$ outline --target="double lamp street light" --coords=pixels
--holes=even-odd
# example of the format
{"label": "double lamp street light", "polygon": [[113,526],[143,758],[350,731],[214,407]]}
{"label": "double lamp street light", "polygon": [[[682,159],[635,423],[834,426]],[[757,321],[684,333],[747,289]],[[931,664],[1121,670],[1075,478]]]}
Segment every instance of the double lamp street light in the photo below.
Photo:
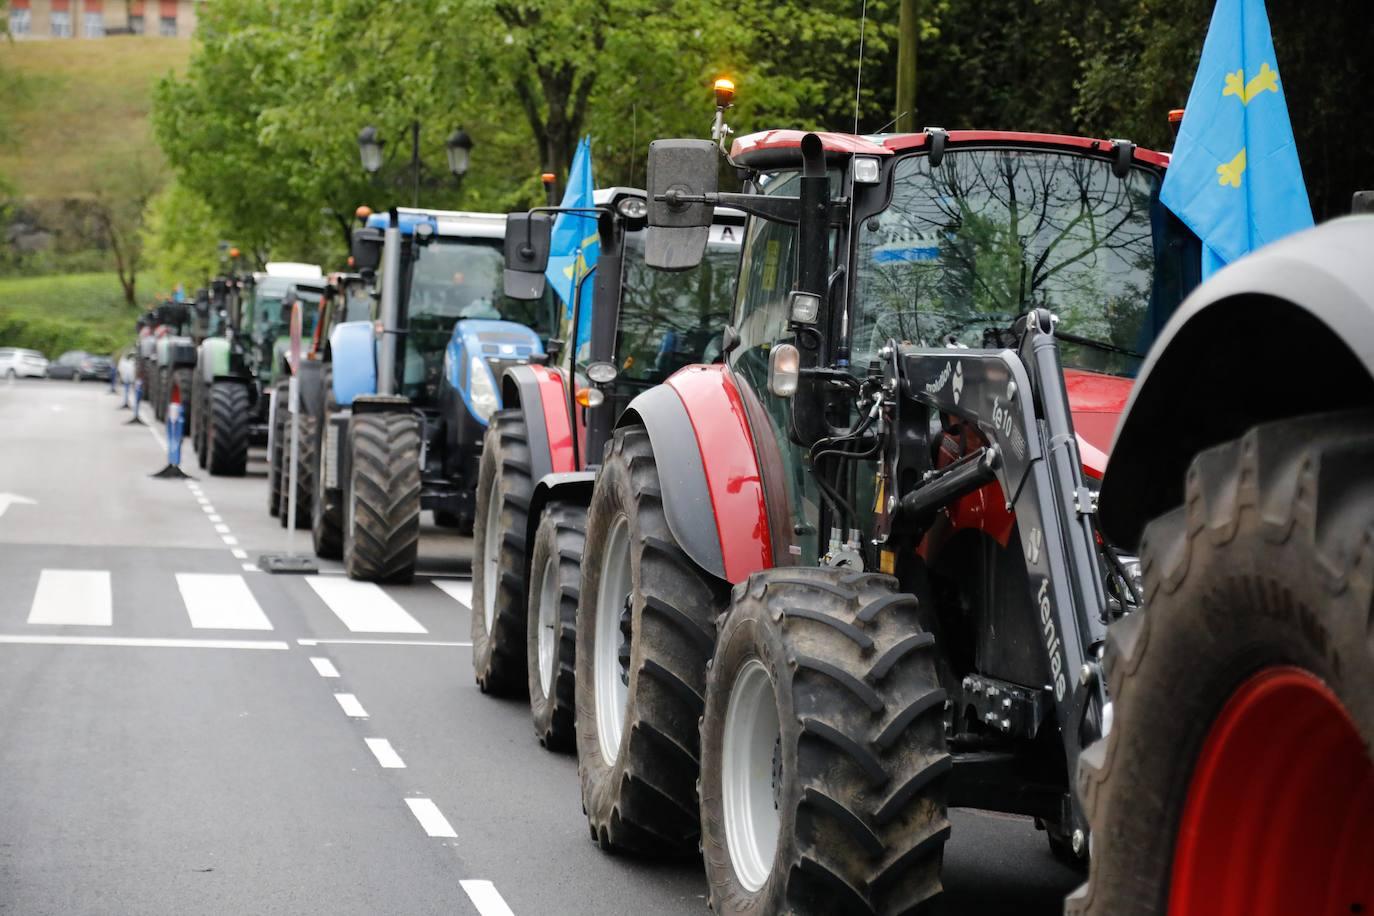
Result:
{"label": "double lamp street light", "polygon": [[[473,140],[460,126],[446,139],[445,146],[449,170],[461,182],[469,167]],[[379,138],[376,127],[366,126],[359,132],[358,139],[362,167],[370,174],[376,174],[383,165],[383,148],[385,141]],[[411,124],[412,149],[410,166],[412,174],[413,206],[419,207],[419,194],[421,165],[419,145],[420,123],[414,120]]]}

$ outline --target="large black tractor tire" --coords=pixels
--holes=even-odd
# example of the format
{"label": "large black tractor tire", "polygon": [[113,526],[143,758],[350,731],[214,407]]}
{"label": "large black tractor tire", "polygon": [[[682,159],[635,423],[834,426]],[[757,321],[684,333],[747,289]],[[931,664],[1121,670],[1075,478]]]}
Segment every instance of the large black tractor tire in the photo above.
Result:
{"label": "large black tractor tire", "polygon": [[249,445],[250,396],[247,385],[237,382],[218,382],[210,386],[207,421],[206,464],[210,474],[217,476],[243,476],[246,471]]}
{"label": "large black tractor tire", "polygon": [[496,412],[491,419],[484,440],[477,485],[473,552],[472,657],[476,682],[484,693],[508,696],[521,696],[527,687],[526,654],[527,561],[526,522],[533,490],[528,435],[522,412],[515,408]]}
{"label": "large black tractor tire", "polygon": [[291,517],[289,500],[294,486],[296,497],[295,529],[300,530],[309,529],[311,525],[311,503],[315,457],[313,453],[314,418],[303,413],[299,419],[299,437],[297,467],[294,481],[291,473],[290,458],[291,419],[289,412],[283,422],[281,490],[278,518],[281,527],[286,528]]}
{"label": "large black tractor tire", "polygon": [[702,845],[713,912],[737,914],[912,914],[930,911],[941,891],[942,852],[951,828],[946,816],[945,777],[951,770],[944,729],[945,691],[939,687],[934,658],[935,640],[918,622],[916,597],[899,593],[893,577],[835,569],[788,567],[756,573],[735,589],[733,604],[723,620],[707,680],[705,713],[701,721],[701,803]]}
{"label": "large black tractor tire", "polygon": [[542,512],[531,553],[527,630],[527,657],[528,685],[533,725],[541,745],[550,750],[567,751],[575,749],[575,649],[576,615],[586,534],[587,508],[570,503],[552,502]]}
{"label": "large black tractor tire", "polygon": [[[155,389],[153,397],[154,414],[156,421],[165,422],[170,387],[169,380],[169,370],[160,367],[155,370],[156,376]],[[79,381],[79,371],[73,378]]]}
{"label": "large black tractor tire", "polygon": [[[699,818],[696,783],[699,769],[698,721],[704,710],[706,667],[714,646],[714,620],[728,602],[728,586],[696,566],[678,545],[666,523],[659,477],[648,435],[641,427],[617,430],[595,486],[588,516],[586,553],[577,614],[575,666],[577,750],[583,803],[593,838],[602,848],[652,855],[692,855],[698,850]],[[616,694],[617,679],[625,689]]]}
{"label": "large black tractor tire", "polygon": [[286,434],[289,428],[286,422],[289,415],[287,408],[287,389],[285,383],[279,382],[274,387],[271,411],[271,438],[268,457],[268,511],[271,516],[280,518],[284,491],[283,484],[285,460],[288,453],[286,447]]}
{"label": "large black tractor tire", "polygon": [[343,561],[350,578],[376,582],[401,583],[412,580],[417,556],[421,514],[420,435],[418,419],[409,412],[363,413],[351,417],[348,434],[351,470],[345,492],[346,517],[344,528]]}
{"label": "large black tractor tire", "polygon": [[312,455],[313,461],[311,511],[311,525],[313,546],[317,556],[327,559],[340,559],[342,555],[342,542],[343,508],[338,489],[332,490],[326,489],[326,463],[328,459],[328,438],[329,422],[336,408],[333,396],[331,371],[327,368],[324,375],[325,404],[323,412],[312,430]]}
{"label": "large black tractor tire", "polygon": [[1374,913],[1374,673],[1374,414],[1324,414],[1260,425],[1236,441],[1198,453],[1186,476],[1185,504],[1150,523],[1141,542],[1146,608],[1109,627],[1106,665],[1115,721],[1109,735],[1084,752],[1077,787],[1093,830],[1089,882],[1069,897],[1065,911],[1076,916],[1137,916],[1188,912],[1269,913]]}
{"label": "large black tractor tire", "polygon": [[198,467],[205,469],[207,462],[206,435],[208,409],[205,384],[198,369],[194,372],[191,388],[191,398],[192,404],[190,423],[192,446],[196,455]]}
{"label": "large black tractor tire", "polygon": [[167,396],[170,404],[171,392],[176,390],[181,406],[183,435],[189,436],[192,428],[194,417],[194,405],[192,396],[193,380],[193,371],[188,368],[178,368],[171,374],[171,386]]}

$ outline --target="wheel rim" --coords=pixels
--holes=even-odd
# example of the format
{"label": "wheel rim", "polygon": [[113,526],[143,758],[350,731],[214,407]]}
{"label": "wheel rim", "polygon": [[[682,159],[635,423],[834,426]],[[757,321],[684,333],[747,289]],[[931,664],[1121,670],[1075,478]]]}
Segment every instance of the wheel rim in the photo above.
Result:
{"label": "wheel rim", "polygon": [[726,843],[736,877],[748,892],[757,892],[768,880],[776,853],[780,829],[777,801],[780,778],[780,731],[773,682],[764,666],[758,659],[750,659],[737,674],[728,702],[722,744],[721,787]]}
{"label": "wheel rim", "polygon": [[555,554],[550,556],[544,566],[541,578],[537,585],[538,605],[538,622],[537,643],[539,683],[543,696],[547,698],[552,692],[554,665],[558,635],[559,606],[561,598],[559,583],[559,557]]}
{"label": "wheel rim", "polygon": [[483,607],[485,631],[490,636],[494,625],[496,598],[499,585],[498,578],[499,574],[501,505],[499,489],[494,482],[484,525],[485,530],[482,561],[484,569],[483,598]]}
{"label": "wheel rim", "polygon": [[628,700],[628,688],[626,666],[622,664],[622,649],[628,641],[621,623],[632,589],[629,549],[629,525],[627,516],[619,515],[613,523],[603,557],[596,607],[594,671],[597,729],[603,758],[608,765],[616,760],[620,746]]}
{"label": "wheel rim", "polygon": [[1374,910],[1374,815],[1374,766],[1347,711],[1326,684],[1305,670],[1275,666],[1255,674],[1235,691],[1212,725],[1196,763],[1175,842],[1169,912],[1173,916],[1218,914],[1218,902],[1225,901],[1224,913],[1271,916],[1301,912],[1354,913]]}

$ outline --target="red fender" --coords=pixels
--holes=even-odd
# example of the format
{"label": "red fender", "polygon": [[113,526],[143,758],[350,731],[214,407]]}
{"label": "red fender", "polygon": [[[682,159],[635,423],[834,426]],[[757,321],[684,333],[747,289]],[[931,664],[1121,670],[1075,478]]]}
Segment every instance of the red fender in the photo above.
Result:
{"label": "red fender", "polygon": [[730,372],[723,365],[689,366],[672,375],[665,384],[680,397],[691,423],[704,470],[724,566],[724,578],[733,583],[743,582],[751,573],[773,566],[773,555],[766,502],[753,437],[738,388]]}

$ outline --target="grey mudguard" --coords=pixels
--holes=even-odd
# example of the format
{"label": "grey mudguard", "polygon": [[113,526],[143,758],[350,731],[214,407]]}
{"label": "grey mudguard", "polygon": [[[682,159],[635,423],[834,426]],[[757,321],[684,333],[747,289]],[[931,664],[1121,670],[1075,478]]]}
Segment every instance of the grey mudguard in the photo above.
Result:
{"label": "grey mudguard", "polygon": [[667,385],[658,385],[632,399],[616,426],[643,425],[649,435],[660,481],[665,513],[671,533],[688,556],[704,570],[721,579],[725,578],[724,559],[698,441],[686,409],[678,395]]}
{"label": "grey mudguard", "polygon": [[518,403],[524,413],[531,461],[531,478],[539,481],[552,472],[553,468],[542,404],[539,381],[533,369],[525,364],[507,368],[503,374],[501,381],[503,407],[512,408]]}
{"label": "grey mudguard", "polygon": [[1136,546],[1146,522],[1182,503],[1187,465],[1201,449],[1237,438],[1257,423],[1300,415],[1374,405],[1374,216],[1354,216],[1336,220],[1276,242],[1220,271],[1190,295],[1169,320],[1147,356],[1116,434],[1100,495],[1100,521],[1105,535],[1120,547]]}

